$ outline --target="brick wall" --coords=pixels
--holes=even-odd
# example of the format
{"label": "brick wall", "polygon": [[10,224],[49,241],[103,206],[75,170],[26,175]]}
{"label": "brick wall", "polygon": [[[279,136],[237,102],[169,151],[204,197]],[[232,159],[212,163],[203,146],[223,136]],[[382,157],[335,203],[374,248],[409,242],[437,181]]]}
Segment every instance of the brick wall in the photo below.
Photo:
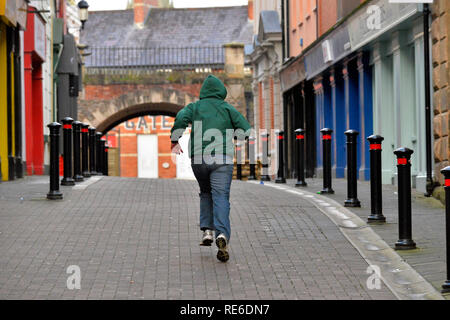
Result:
{"label": "brick wall", "polygon": [[[293,57],[298,55],[312,43],[317,39],[317,15],[316,0],[303,0],[301,1],[289,1],[289,8],[290,17],[289,21],[290,25],[289,27],[290,49],[289,55]],[[303,45],[300,44],[302,39]]]}
{"label": "brick wall", "polygon": [[433,20],[432,25],[433,75],[434,97],[434,135],[435,141],[434,145],[435,163],[435,172],[441,184],[443,183],[443,178],[439,171],[449,165],[450,150],[449,135],[449,114],[448,103],[450,99],[450,88],[449,84],[450,78],[449,60],[450,50],[449,44],[450,16],[450,1],[446,0],[435,0],[432,9],[432,16]]}
{"label": "brick wall", "polygon": [[[84,87],[84,100],[109,100],[114,99],[129,92],[138,91],[151,91],[152,87],[161,87],[161,85],[135,84],[108,84],[110,85],[102,84],[98,85],[86,84]],[[197,83],[195,84],[163,84],[164,88],[168,90],[176,90],[180,92],[184,92],[190,95],[199,96],[200,90],[203,83]]]}
{"label": "brick wall", "polygon": [[[146,116],[129,120],[117,126],[108,133],[108,139],[109,143],[112,148],[120,148],[119,154],[120,158],[120,176],[125,177],[138,177],[138,149],[137,145],[138,135],[143,134],[154,134],[158,136],[158,172],[159,178],[176,178],[176,163],[172,161],[170,137],[170,128],[173,126],[174,118],[170,117],[156,116]],[[167,168],[164,168],[164,163],[168,163],[171,165]]]}
{"label": "brick wall", "polygon": [[338,15],[337,0],[332,0],[328,1],[318,1],[319,23],[319,36],[323,35],[326,32],[336,23],[338,19]]}

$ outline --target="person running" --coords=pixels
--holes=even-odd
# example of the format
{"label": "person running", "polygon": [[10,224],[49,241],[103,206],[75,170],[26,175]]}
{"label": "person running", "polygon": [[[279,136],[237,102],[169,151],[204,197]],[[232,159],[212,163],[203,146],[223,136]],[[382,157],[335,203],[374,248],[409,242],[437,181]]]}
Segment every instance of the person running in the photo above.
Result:
{"label": "person running", "polygon": [[200,188],[200,228],[203,232],[203,237],[200,245],[211,246],[215,235],[215,242],[218,248],[217,259],[223,263],[229,260],[228,246],[230,239],[231,229],[229,217],[230,211],[230,189],[232,180],[234,164],[234,138],[243,139],[249,136],[251,127],[247,120],[232,106],[224,101],[227,95],[227,91],[221,80],[214,76],[210,75],[205,79],[200,92],[200,100],[194,103],[189,104],[178,112],[171,132],[172,152],[178,154],[183,152],[178,142],[188,125],[192,124],[189,153],[192,169]]}

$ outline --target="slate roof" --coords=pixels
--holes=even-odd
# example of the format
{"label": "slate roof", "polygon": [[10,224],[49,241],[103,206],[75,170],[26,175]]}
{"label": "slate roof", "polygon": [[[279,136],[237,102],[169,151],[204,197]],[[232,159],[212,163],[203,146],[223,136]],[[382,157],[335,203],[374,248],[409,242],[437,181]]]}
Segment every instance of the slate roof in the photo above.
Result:
{"label": "slate roof", "polygon": [[260,14],[260,27],[258,39],[259,42],[262,42],[265,37],[270,34],[280,34],[283,32],[282,31],[279,18],[278,13],[277,11],[262,11]]}
{"label": "slate roof", "polygon": [[[85,29],[81,33],[81,43],[86,44],[93,48],[115,47],[102,53],[94,49],[92,55],[86,59],[86,66],[140,65],[157,64],[165,65],[206,63],[211,64],[224,64],[222,45],[231,42],[241,42],[247,47],[252,45],[253,25],[248,19],[248,10],[246,5],[237,7],[207,8],[169,9],[152,8],[147,17],[144,28],[140,29],[134,26],[134,10],[104,11],[90,12],[89,19],[85,25]],[[165,52],[158,48],[188,48],[203,48],[192,51],[179,49]],[[117,49],[118,48],[146,48],[148,49]]]}

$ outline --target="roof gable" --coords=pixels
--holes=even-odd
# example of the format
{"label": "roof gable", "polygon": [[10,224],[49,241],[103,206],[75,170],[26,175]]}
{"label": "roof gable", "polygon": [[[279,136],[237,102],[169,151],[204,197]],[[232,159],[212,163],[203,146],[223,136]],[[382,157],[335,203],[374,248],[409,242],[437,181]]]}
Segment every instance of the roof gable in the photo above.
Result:
{"label": "roof gable", "polygon": [[258,38],[257,39],[259,43],[269,40],[280,40],[282,35],[282,31],[279,18],[277,11],[261,11],[259,19],[260,19],[259,24]]}

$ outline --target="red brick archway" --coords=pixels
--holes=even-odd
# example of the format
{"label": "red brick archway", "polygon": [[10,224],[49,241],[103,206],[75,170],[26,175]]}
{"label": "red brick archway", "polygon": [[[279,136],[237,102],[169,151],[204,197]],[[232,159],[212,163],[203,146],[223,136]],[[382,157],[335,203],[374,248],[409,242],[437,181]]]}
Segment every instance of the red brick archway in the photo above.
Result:
{"label": "red brick archway", "polygon": [[134,118],[146,115],[163,115],[175,117],[178,112],[186,105],[197,100],[201,84],[185,85],[161,84],[159,85],[86,85],[85,90],[84,97],[79,99],[78,116],[78,120],[88,124],[94,127],[100,132],[106,133],[120,123]]}
{"label": "red brick archway", "polygon": [[112,129],[121,123],[141,116],[150,115],[164,115],[174,117],[184,106],[179,105],[170,103],[144,103],[146,104],[137,105],[126,108],[121,110],[114,114],[110,116],[100,123],[97,127],[97,131],[101,132],[105,134]]}

